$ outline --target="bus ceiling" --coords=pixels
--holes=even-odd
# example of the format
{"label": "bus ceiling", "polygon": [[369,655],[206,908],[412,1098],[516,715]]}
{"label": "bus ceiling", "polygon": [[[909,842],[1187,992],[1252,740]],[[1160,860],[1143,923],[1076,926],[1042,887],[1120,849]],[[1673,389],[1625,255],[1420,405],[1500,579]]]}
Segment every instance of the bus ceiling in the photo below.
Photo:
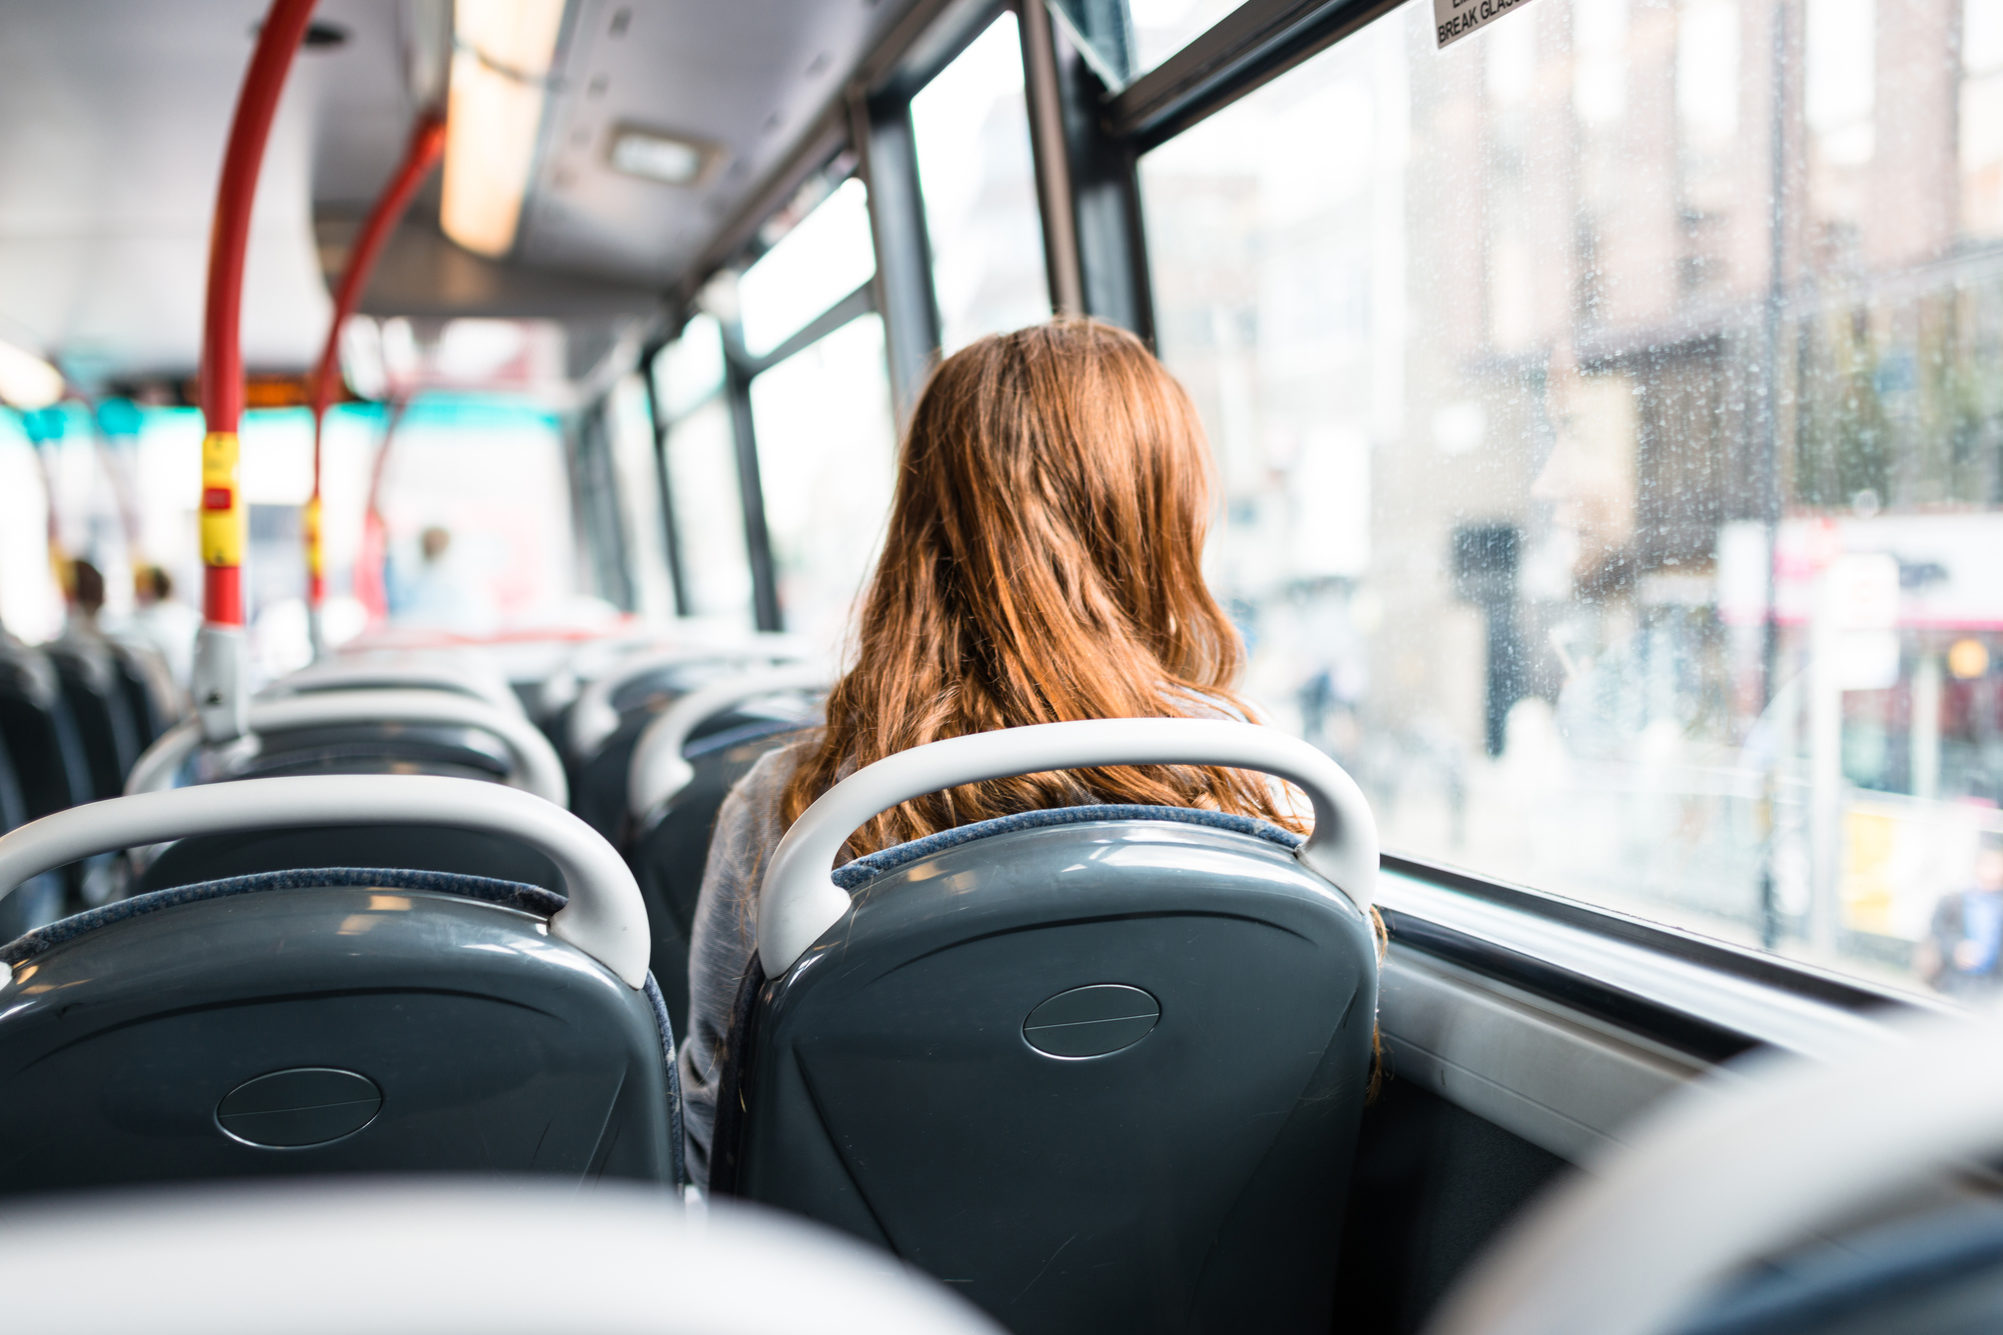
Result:
{"label": "bus ceiling", "polygon": [[[332,313],[329,295],[369,207],[397,165],[418,112],[443,96],[467,124],[526,126],[526,134],[467,141],[424,188],[385,247],[357,313],[411,319],[422,337],[453,317],[554,320],[570,335],[560,378],[586,379],[715,262],[717,247],[809,141],[825,134],[844,88],[868,53],[922,0],[663,6],[600,0],[493,0],[455,12],[449,0],[321,0],[281,101],[265,155],[251,231],[242,322],[244,363],[251,372],[303,373],[313,365]],[[222,145],[265,6],[260,0],[168,0],[119,8],[116,24],[98,6],[7,2],[8,44],[0,54],[0,120],[34,130],[0,140],[0,340],[43,353],[81,389],[184,380],[197,366],[207,243]],[[501,236],[454,228],[446,196],[470,182],[488,198],[516,191],[519,213]]]}

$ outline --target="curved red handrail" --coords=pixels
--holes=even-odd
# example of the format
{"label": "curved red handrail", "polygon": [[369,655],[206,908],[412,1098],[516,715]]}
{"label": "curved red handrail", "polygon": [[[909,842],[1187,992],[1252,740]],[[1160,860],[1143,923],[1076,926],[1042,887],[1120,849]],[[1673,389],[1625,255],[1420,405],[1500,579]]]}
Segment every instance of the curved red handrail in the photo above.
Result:
{"label": "curved red handrail", "polygon": [[417,191],[444,154],[445,122],[441,115],[427,111],[415,124],[403,159],[373,207],[349,253],[335,293],[334,310],[327,337],[311,383],[310,400],[314,428],[312,492],[305,527],[307,551],[309,607],[318,608],[324,600],[324,552],[320,513],[322,469],[322,425],[335,391],[340,331],[353,312],[383,247]]}
{"label": "curved red handrail", "polygon": [[236,627],[243,625],[241,567],[246,515],[240,496],[237,433],[245,396],[240,331],[243,278],[252,206],[265,147],[290,65],[304,38],[316,0],[274,0],[264,21],[235,109],[220,176],[210,249],[199,395],[207,432],[203,450],[202,548],[205,567],[204,618],[212,624]]}

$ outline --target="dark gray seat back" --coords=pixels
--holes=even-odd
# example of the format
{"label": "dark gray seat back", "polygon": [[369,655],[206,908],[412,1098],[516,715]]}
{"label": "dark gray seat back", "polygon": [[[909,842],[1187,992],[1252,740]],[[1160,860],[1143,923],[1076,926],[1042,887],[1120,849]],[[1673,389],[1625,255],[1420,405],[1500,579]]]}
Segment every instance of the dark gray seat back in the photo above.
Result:
{"label": "dark gray seat back", "polygon": [[369,869],[326,869],[252,876],[142,895],[50,925],[0,950],[12,970],[10,1001],[0,1024],[0,1192],[15,1193],[141,1182],[327,1173],[530,1172],[579,1181],[610,1177],[679,1182],[680,1132],[671,1036],[657,988],[633,989],[589,955],[549,936],[545,921],[563,898],[540,888],[465,876]]}
{"label": "dark gray seat back", "polygon": [[747,718],[734,712],[728,716],[736,725],[703,736],[684,751],[694,776],[635,838],[628,858],[644,897],[653,941],[650,959],[678,1033],[687,1033],[689,997],[689,953],[695,911],[717,815],[730,790],[766,753],[787,745],[801,734],[799,718]]}
{"label": "dark gray seat back", "polygon": [[23,645],[0,644],[0,734],[6,740],[29,817],[39,817],[92,799],[91,776],[83,745],[54,669],[47,656]]}
{"label": "dark gray seat back", "polygon": [[286,829],[247,831],[191,836],[168,845],[141,872],[135,891],[148,892],[206,881],[317,866],[357,865],[452,873],[527,884],[559,892],[562,881],[549,856],[519,841],[498,834],[439,825],[317,825]]}
{"label": "dark gray seat back", "polygon": [[[61,874],[51,872],[37,877],[0,899],[0,935],[9,939],[60,916],[63,885]],[[26,823],[29,818],[27,805],[6,744],[4,731],[0,731],[0,835]]]}
{"label": "dark gray seat back", "polygon": [[809,1215],[883,1245],[949,1283],[1016,1332],[1197,1331],[1327,1332],[1333,1320],[1336,1255],[1355,1135],[1370,1076],[1376,997],[1375,939],[1367,915],[1291,855],[1298,838],[1249,818],[1168,808],[1092,807],[1010,816],[883,851],[837,871],[856,906],[777,981],[748,980],[726,1063],[710,1186]]}
{"label": "dark gray seat back", "polygon": [[120,795],[126,777],[144,744],[110,648],[103,642],[76,636],[54,642],[45,650],[57,673],[63,695],[76,724],[88,765],[93,797],[101,799]]}

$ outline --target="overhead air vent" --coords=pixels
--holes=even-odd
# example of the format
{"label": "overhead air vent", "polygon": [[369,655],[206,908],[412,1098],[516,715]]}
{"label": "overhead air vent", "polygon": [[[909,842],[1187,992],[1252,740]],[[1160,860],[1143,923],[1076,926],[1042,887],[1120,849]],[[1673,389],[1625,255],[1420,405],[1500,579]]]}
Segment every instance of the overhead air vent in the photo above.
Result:
{"label": "overhead air vent", "polygon": [[610,166],[622,173],[667,184],[690,186],[698,184],[711,174],[722,157],[719,148],[666,132],[629,125],[620,125],[614,129],[607,156]]}

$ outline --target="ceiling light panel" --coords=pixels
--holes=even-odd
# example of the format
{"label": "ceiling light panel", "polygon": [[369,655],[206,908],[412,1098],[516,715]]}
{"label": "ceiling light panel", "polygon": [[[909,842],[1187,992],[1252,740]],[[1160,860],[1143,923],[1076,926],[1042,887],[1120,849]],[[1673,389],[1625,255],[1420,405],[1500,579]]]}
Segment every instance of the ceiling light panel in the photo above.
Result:
{"label": "ceiling light panel", "polygon": [[614,130],[607,156],[611,166],[622,173],[672,185],[693,186],[708,176],[720,156],[714,147],[664,132],[623,124]]}

